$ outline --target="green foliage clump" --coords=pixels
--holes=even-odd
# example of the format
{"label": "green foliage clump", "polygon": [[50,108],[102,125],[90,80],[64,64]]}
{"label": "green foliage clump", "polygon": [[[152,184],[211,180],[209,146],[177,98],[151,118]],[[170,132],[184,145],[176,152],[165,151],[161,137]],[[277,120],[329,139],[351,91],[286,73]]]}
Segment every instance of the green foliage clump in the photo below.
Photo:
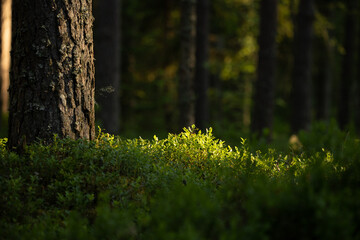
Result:
{"label": "green foliage clump", "polygon": [[177,135],[171,134],[165,139],[124,139],[101,132],[95,141],[60,139],[55,136],[52,145],[34,144],[26,148],[24,154],[20,156],[6,149],[6,139],[0,140],[0,232],[3,239],[218,239],[360,239],[360,231],[357,224],[360,220],[359,159],[359,141],[335,129],[330,137],[325,139],[320,126],[312,132],[299,134],[304,148],[296,152],[280,153],[273,149],[265,151],[251,151],[252,147],[243,138],[240,147],[231,147],[214,137],[210,128],[205,134],[192,127]]}

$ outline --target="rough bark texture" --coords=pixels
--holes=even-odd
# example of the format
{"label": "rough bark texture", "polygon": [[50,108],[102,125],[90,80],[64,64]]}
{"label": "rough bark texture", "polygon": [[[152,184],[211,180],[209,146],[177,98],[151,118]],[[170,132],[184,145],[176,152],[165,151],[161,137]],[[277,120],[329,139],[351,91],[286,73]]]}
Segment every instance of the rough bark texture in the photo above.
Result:
{"label": "rough bark texture", "polygon": [[343,58],[342,67],[342,72],[340,86],[340,96],[338,110],[338,121],[340,128],[344,129],[349,122],[350,118],[350,102],[351,88],[354,82],[355,72],[355,64],[356,34],[356,27],[357,23],[356,12],[357,1],[349,0],[346,1],[347,9],[347,13],[345,27],[345,37],[344,42],[345,54]]}
{"label": "rough bark texture", "polygon": [[180,114],[179,119],[180,128],[189,126],[195,123],[195,108],[194,104],[195,100],[193,83],[194,79],[195,57],[195,43],[196,25],[195,4],[195,0],[182,0],[181,19],[181,60],[180,67],[179,90],[179,110]]}
{"label": "rough bark texture", "polygon": [[294,42],[295,40],[294,53],[294,63],[292,89],[292,119],[291,123],[292,131],[295,133],[302,129],[307,130],[310,128],[311,122],[311,109],[312,101],[311,97],[312,85],[311,81],[312,69],[311,67],[312,63],[312,46],[313,36],[314,6],[313,0],[302,0],[300,2],[295,29]]}
{"label": "rough bark texture", "polygon": [[113,134],[118,134],[120,126],[120,101],[119,96],[120,74],[120,14],[121,0],[97,0],[94,8],[95,22],[94,36],[95,38],[95,51],[96,83],[96,100],[100,107],[97,117],[101,122],[106,131]]}
{"label": "rough bark texture", "polygon": [[196,126],[200,129],[204,130],[208,126],[209,120],[209,110],[208,97],[207,93],[209,84],[209,73],[208,69],[206,65],[208,61],[209,49],[209,27],[210,21],[209,17],[210,9],[210,0],[198,0],[196,8],[196,17],[197,15],[196,24],[196,59],[195,82],[195,94],[196,96],[195,113]]}
{"label": "rough bark texture", "polygon": [[94,117],[94,92],[95,88],[93,54],[93,31],[92,0],[55,0],[51,1],[29,0],[13,0],[13,29],[12,62],[10,80],[9,148],[15,148],[28,144],[40,138],[46,142],[51,140],[54,134],[63,137],[93,139],[95,135]]}
{"label": "rough bark texture", "polygon": [[261,135],[264,129],[272,130],[274,110],[274,94],[276,59],[276,41],[277,19],[277,0],[262,0],[260,7],[260,33],[258,41],[259,45],[259,52],[257,72],[257,80],[255,85],[254,104],[251,127],[252,131]]}
{"label": "rough bark texture", "polygon": [[10,57],[11,43],[11,8],[12,0],[1,0],[1,26],[0,30],[1,38],[1,44],[0,67],[0,84],[1,82],[0,89],[1,89],[0,96],[0,110],[2,114],[6,114],[8,111],[8,100],[9,96],[8,92],[9,84]]}

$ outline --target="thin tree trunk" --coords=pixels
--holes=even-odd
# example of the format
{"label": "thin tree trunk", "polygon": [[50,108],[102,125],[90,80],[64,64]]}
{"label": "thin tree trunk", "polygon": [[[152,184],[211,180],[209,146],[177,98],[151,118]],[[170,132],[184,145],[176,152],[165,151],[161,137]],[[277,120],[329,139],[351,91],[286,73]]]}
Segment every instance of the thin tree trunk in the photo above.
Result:
{"label": "thin tree trunk", "polygon": [[120,104],[119,93],[121,65],[120,60],[120,49],[121,39],[120,26],[121,0],[97,0],[94,8],[95,20],[95,27],[94,31],[95,41],[95,61],[96,73],[96,100],[100,107],[99,111],[97,115],[106,131],[113,134],[118,134],[120,126]]}
{"label": "thin tree trunk", "polygon": [[95,135],[94,93],[95,83],[94,76],[92,0],[60,0],[48,1],[26,0],[13,0],[13,37],[11,71],[10,80],[9,148],[18,148],[42,138],[46,142],[51,142],[54,133],[61,137],[94,139]]}
{"label": "thin tree trunk", "polygon": [[[355,106],[355,127],[356,131],[360,136],[360,72],[358,69],[357,73],[355,87],[355,101],[356,99]],[[357,53],[358,58],[357,61],[357,66],[359,66],[360,64],[360,13],[358,13],[357,17],[358,25],[358,29],[357,33],[358,37],[358,42],[357,48],[358,46]],[[360,10],[360,5],[358,5],[358,9]]]}
{"label": "thin tree trunk", "polygon": [[196,59],[195,82],[195,94],[196,96],[195,113],[196,126],[200,129],[204,130],[208,126],[209,120],[209,112],[208,95],[207,93],[209,85],[209,73],[208,69],[206,65],[208,61],[209,49],[209,27],[210,21],[209,17],[210,11],[210,0],[198,0],[196,8],[197,15],[196,26]]}
{"label": "thin tree trunk", "polygon": [[313,32],[314,10],[314,4],[313,0],[302,0],[300,2],[295,29],[294,42],[295,40],[293,77],[292,88],[292,119],[291,123],[292,131],[296,134],[300,129],[307,130],[310,128],[312,116],[311,117],[312,105],[312,97],[311,99],[312,85],[311,79],[312,73],[312,50]]}
{"label": "thin tree trunk", "polygon": [[341,129],[343,129],[349,124],[350,118],[350,97],[352,84],[354,83],[355,73],[355,63],[356,35],[357,37],[356,30],[357,20],[356,16],[355,11],[357,5],[357,1],[347,0],[347,10],[345,28],[345,37],[344,41],[345,55],[343,59],[342,66],[342,71],[340,87],[340,98],[338,108],[338,122]]}
{"label": "thin tree trunk", "polygon": [[[334,64],[333,47],[331,43],[331,39],[333,38],[333,29],[328,27],[324,33],[317,38],[316,64],[317,68],[316,74],[314,77],[315,90],[316,116],[316,120],[328,122],[330,118],[331,109],[332,101],[333,79],[334,71]],[[324,2],[317,5],[318,12],[324,17],[329,20],[331,24],[336,24],[331,20],[335,18],[335,13],[333,9],[331,4],[329,4]]]}
{"label": "thin tree trunk", "polygon": [[258,41],[259,43],[259,54],[257,72],[257,80],[255,86],[254,104],[252,122],[251,127],[253,132],[254,132],[262,136],[264,128],[270,130],[268,137],[270,138],[273,124],[274,106],[274,94],[276,59],[276,42],[277,20],[277,0],[262,0],[260,8],[260,33]]}
{"label": "thin tree trunk", "polygon": [[12,0],[1,0],[1,31],[1,44],[0,67],[0,105],[1,103],[0,110],[0,128],[7,123],[2,122],[4,115],[8,115],[8,102],[9,96],[8,92],[9,84],[10,59],[11,41],[11,10]]}
{"label": "thin tree trunk", "polygon": [[179,110],[180,114],[179,119],[180,128],[189,126],[195,123],[195,109],[194,103],[195,99],[193,85],[194,78],[195,58],[195,34],[196,25],[195,4],[195,0],[182,0],[181,19],[181,60],[180,67],[179,90]]}
{"label": "thin tree trunk", "polygon": [[332,69],[333,64],[332,59],[332,49],[328,39],[320,38],[319,49],[322,51],[319,53],[317,66],[319,66],[318,74],[316,77],[316,83],[315,81],[316,87],[316,119],[323,121],[328,121],[330,117],[331,99],[332,75]]}
{"label": "thin tree trunk", "polygon": [[[163,31],[162,40],[162,45],[164,49],[170,49],[169,44],[171,28],[169,23],[170,19],[171,12],[173,7],[172,4],[175,3],[171,0],[164,0],[164,8],[162,18],[162,24]],[[165,128],[167,132],[174,132],[177,127],[177,123],[178,122],[174,123],[174,112],[174,107],[172,101],[164,101],[162,105],[164,112],[164,118],[166,127]],[[174,92],[172,87],[173,83],[173,79],[169,78],[164,71],[163,75],[164,83],[162,91],[163,97],[164,95],[166,99],[170,99]],[[167,68],[171,59],[167,51],[163,51],[162,60],[162,68],[165,69]]]}

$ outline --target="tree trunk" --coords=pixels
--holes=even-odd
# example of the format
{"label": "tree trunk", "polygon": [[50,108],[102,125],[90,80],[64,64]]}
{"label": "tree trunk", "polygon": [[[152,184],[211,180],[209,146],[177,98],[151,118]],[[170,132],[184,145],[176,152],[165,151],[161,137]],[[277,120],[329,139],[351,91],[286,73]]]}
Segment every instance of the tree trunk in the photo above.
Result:
{"label": "tree trunk", "polygon": [[94,7],[95,21],[95,27],[94,31],[95,41],[95,48],[96,86],[96,100],[100,107],[99,111],[97,115],[102,124],[102,126],[107,132],[118,135],[120,126],[120,105],[119,92],[121,63],[120,62],[120,26],[121,0],[97,0]]}
{"label": "tree trunk", "polygon": [[[163,32],[161,42],[163,49],[171,49],[171,44],[169,44],[171,40],[171,30],[172,32],[170,21],[171,17],[171,13],[173,9],[173,5],[175,2],[171,0],[164,0],[164,8],[162,18],[162,28]],[[176,131],[177,127],[177,122],[174,116],[174,102],[172,101],[166,100],[162,102],[162,107],[164,111],[163,113],[165,124],[165,128],[167,132],[172,132]],[[173,78],[166,75],[164,70],[162,76],[164,83],[162,91],[163,96],[165,96],[165,99],[172,99],[176,90],[174,92],[173,83]],[[168,55],[168,50],[163,50],[161,55],[162,61],[162,69],[167,69],[173,60],[172,61],[172,56]]]}
{"label": "tree trunk", "polygon": [[194,101],[195,101],[193,85],[194,78],[195,58],[195,30],[196,26],[195,5],[195,0],[182,0],[181,19],[181,59],[180,66],[179,89],[179,114],[180,112],[179,120],[180,128],[187,127],[195,123],[194,108]]}
{"label": "tree trunk", "polygon": [[254,132],[262,136],[264,128],[270,130],[268,137],[270,138],[273,124],[274,106],[274,94],[276,59],[276,41],[277,19],[277,0],[262,0],[260,8],[260,33],[258,41],[259,45],[259,51],[257,73],[257,80],[255,85],[254,104],[251,128],[253,132]]}
{"label": "tree trunk", "polygon": [[[355,116],[355,128],[358,135],[360,135],[360,72],[358,69],[357,73],[355,85],[355,114],[354,112]],[[358,29],[357,33],[358,37],[357,54],[358,59],[357,61],[357,65],[360,65],[360,13],[358,13],[357,17],[358,25]],[[358,11],[360,11],[360,3],[358,6]]]}
{"label": "tree trunk", "polygon": [[355,63],[356,35],[357,37],[356,30],[357,21],[356,16],[356,11],[357,1],[349,0],[346,1],[347,7],[345,29],[345,37],[344,42],[345,54],[343,58],[342,65],[342,71],[340,87],[340,98],[338,108],[338,122],[341,129],[344,129],[349,122],[350,118],[350,97],[352,84],[354,83],[355,71]]}
{"label": "tree trunk", "polygon": [[320,38],[322,39],[318,39],[318,48],[322,51],[318,53],[317,61],[316,65],[318,66],[318,71],[316,77],[315,87],[316,103],[316,119],[322,121],[328,121],[330,117],[331,103],[332,72],[333,67],[332,56],[332,48],[328,39]]}
{"label": "tree trunk", "polygon": [[0,66],[0,128],[5,128],[6,123],[4,121],[6,117],[4,116],[8,114],[8,102],[9,96],[8,92],[9,84],[10,59],[11,41],[11,8],[12,0],[1,0],[1,29],[0,33],[1,35],[1,43]]}
{"label": "tree trunk", "polygon": [[195,82],[195,93],[196,97],[195,110],[195,114],[196,126],[200,129],[204,130],[208,126],[209,120],[209,113],[208,94],[207,94],[209,83],[209,73],[208,69],[206,65],[208,61],[209,49],[209,26],[210,22],[209,15],[210,11],[209,0],[197,0],[196,13],[197,17],[196,24],[196,59]]}
{"label": "tree trunk", "polygon": [[314,4],[313,0],[302,0],[300,2],[298,15],[297,15],[294,38],[295,43],[294,54],[294,63],[292,89],[292,119],[291,123],[292,131],[296,134],[300,129],[309,130],[311,123],[311,112],[312,100],[311,96],[312,86],[311,79],[312,71],[311,67],[312,63],[312,50],[313,32],[314,10]]}
{"label": "tree trunk", "polygon": [[95,83],[94,76],[92,0],[57,0],[49,1],[27,0],[13,0],[13,38],[10,83],[9,145],[11,149],[19,147],[20,149],[25,145],[40,139],[51,143],[54,133],[61,137],[94,139],[95,135],[94,93]]}

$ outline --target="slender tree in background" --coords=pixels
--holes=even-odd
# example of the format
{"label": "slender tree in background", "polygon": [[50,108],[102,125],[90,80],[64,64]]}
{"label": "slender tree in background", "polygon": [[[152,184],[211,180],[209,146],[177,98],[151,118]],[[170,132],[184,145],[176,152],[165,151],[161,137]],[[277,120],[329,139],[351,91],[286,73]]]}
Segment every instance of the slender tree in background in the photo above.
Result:
{"label": "slender tree in background", "polygon": [[121,66],[120,61],[120,46],[121,42],[120,37],[120,26],[121,0],[96,0],[94,6],[94,11],[95,21],[94,25],[95,55],[96,62],[95,63],[96,70],[95,74],[96,80],[96,101],[100,107],[97,117],[101,122],[106,131],[113,134],[119,133],[120,121],[120,101],[119,97],[120,71]]}
{"label": "slender tree in background", "polygon": [[294,38],[294,61],[292,85],[292,91],[291,95],[292,105],[291,109],[292,113],[291,124],[292,131],[295,133],[302,129],[307,130],[310,128],[311,122],[311,113],[312,97],[311,99],[312,85],[311,79],[312,71],[312,52],[313,30],[314,15],[315,9],[313,0],[302,0],[299,4],[299,10],[296,18]]}
{"label": "slender tree in background", "polygon": [[195,100],[194,91],[194,85],[195,53],[195,45],[196,23],[196,16],[195,5],[196,5],[194,0],[182,0],[181,3],[181,48],[180,74],[179,79],[179,115],[180,113],[179,120],[180,128],[187,127],[195,123],[195,108],[194,104]]}
{"label": "slender tree in background", "polygon": [[1,0],[1,7],[0,11],[1,15],[0,38],[1,43],[0,64],[0,128],[5,128],[5,124],[3,117],[5,115],[8,113],[8,100],[9,96],[8,92],[9,82],[10,58],[11,40],[11,8],[12,0]]}
{"label": "slender tree in background", "polygon": [[316,102],[316,119],[322,121],[328,121],[330,117],[331,103],[332,74],[333,58],[332,47],[330,43],[329,37],[325,38],[318,39],[317,48],[323,50],[317,54],[316,66],[318,67],[315,77],[316,78],[314,82]]}
{"label": "slender tree in background", "polygon": [[[356,91],[355,98],[356,102],[355,103],[355,125],[356,131],[360,136],[360,72],[358,69],[356,80],[355,86],[356,86],[355,93]],[[357,65],[359,65],[360,63],[360,6],[357,7],[359,7],[358,18],[358,33],[357,31],[358,37],[358,47],[357,52],[358,60]]]}
{"label": "slender tree in background", "polygon": [[353,86],[355,78],[355,55],[356,45],[357,27],[356,29],[357,23],[356,10],[358,5],[357,1],[351,0],[346,0],[346,12],[345,33],[344,44],[345,54],[343,58],[342,65],[342,70],[340,86],[340,96],[338,110],[338,121],[340,128],[344,129],[349,122],[350,118],[350,103],[351,87]]}
{"label": "slender tree in background", "polygon": [[208,125],[209,121],[209,117],[208,94],[207,94],[209,83],[209,73],[208,68],[206,65],[208,61],[209,49],[209,25],[210,21],[209,17],[210,11],[210,0],[197,0],[196,11],[196,58],[195,81],[195,94],[196,98],[195,109],[195,118],[196,126],[200,129],[204,130]]}
{"label": "slender tree in background", "polygon": [[92,0],[74,0],[70,1],[62,0],[47,1],[27,0],[13,0],[13,31],[10,90],[9,137],[9,145],[10,149],[24,146],[40,138],[47,142],[53,138],[53,133],[61,137],[94,139],[95,135],[94,93],[95,83],[94,76]]}
{"label": "slender tree in background", "polygon": [[334,5],[329,3],[327,0],[318,0],[317,3],[317,9],[321,17],[327,19],[327,23],[321,32],[319,32],[315,42],[317,51],[314,51],[314,66],[316,66],[314,69],[314,91],[315,95],[314,98],[316,114],[316,120],[323,121],[327,122],[330,118],[331,106],[332,103],[331,98],[332,89],[333,85],[334,65],[334,50],[331,42],[334,38],[334,31],[331,26],[335,26],[334,15],[335,17]]}
{"label": "slender tree in background", "polygon": [[251,126],[252,131],[261,135],[262,135],[264,129],[268,129],[270,133],[268,137],[271,137],[271,133],[273,122],[274,109],[275,81],[276,55],[276,41],[277,19],[277,0],[262,0],[260,7],[260,34],[258,39],[259,47],[257,73],[257,80],[255,84],[254,105]]}
{"label": "slender tree in background", "polygon": [[[172,87],[174,83],[173,78],[167,76],[166,71],[162,71],[162,77],[164,82],[162,91],[163,91],[162,95],[165,96],[165,100],[161,106],[164,111],[165,128],[167,132],[171,132],[175,131],[178,127],[178,122],[174,123],[176,120],[174,117],[174,110],[173,112],[174,107],[172,101],[166,99],[172,99],[172,92],[176,92],[176,88]],[[171,14],[175,1],[169,0],[165,0],[162,4],[163,8],[164,6],[161,22],[162,20],[162,26],[163,32],[161,42],[162,47],[165,51],[160,55],[162,58],[162,69],[167,69],[169,65],[173,60],[173,56],[169,55],[165,49],[170,49],[171,33]]]}

